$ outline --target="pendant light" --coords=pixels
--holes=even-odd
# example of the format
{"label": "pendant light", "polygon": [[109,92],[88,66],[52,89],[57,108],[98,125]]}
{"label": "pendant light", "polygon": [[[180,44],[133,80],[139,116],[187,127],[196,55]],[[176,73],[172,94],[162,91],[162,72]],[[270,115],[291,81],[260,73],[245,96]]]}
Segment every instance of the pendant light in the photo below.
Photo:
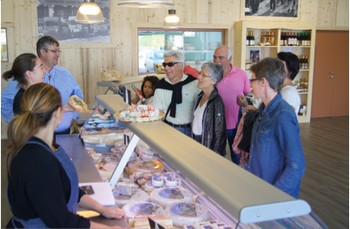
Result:
{"label": "pendant light", "polygon": [[84,3],[81,4],[78,9],[76,16],[76,22],[79,23],[86,24],[90,24],[103,23],[104,21],[104,19],[103,14],[101,8],[93,1],[95,0],[84,0]]}
{"label": "pendant light", "polygon": [[179,18],[176,14],[176,10],[174,9],[169,9],[168,11],[168,15],[165,17],[164,22],[164,26],[171,27],[173,27],[174,28],[179,26],[180,19]]}
{"label": "pendant light", "polygon": [[174,6],[174,4],[172,0],[117,0],[117,5],[120,6],[126,7],[143,8],[154,8],[169,7]]}

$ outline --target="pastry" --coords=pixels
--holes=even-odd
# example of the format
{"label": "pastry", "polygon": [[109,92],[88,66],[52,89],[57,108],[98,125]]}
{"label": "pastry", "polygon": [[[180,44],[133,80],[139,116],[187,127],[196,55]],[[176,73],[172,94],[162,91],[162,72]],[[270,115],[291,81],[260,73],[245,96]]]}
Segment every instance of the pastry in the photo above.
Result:
{"label": "pastry", "polygon": [[74,110],[76,110],[80,112],[83,112],[88,110],[87,104],[80,98],[76,95],[72,95],[69,100],[68,103],[72,106]]}

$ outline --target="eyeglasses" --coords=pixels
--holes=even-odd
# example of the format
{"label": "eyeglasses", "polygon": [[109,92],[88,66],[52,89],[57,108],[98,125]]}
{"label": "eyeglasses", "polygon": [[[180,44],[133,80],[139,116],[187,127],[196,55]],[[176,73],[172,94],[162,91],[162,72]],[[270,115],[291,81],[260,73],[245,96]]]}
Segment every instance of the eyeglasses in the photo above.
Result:
{"label": "eyeglasses", "polygon": [[254,82],[255,81],[260,80],[256,78],[252,78],[254,79],[250,79],[250,83]]}
{"label": "eyeglasses", "polygon": [[204,78],[208,77],[209,79],[210,76],[205,74],[202,72],[200,72],[199,75]]}
{"label": "eyeglasses", "polygon": [[172,67],[176,64],[180,63],[182,62],[167,62],[169,63],[163,62],[162,65],[164,67],[169,66],[167,67]]}
{"label": "eyeglasses", "polygon": [[49,51],[55,54],[63,52],[59,49],[57,50],[53,50],[49,49],[46,51]]}

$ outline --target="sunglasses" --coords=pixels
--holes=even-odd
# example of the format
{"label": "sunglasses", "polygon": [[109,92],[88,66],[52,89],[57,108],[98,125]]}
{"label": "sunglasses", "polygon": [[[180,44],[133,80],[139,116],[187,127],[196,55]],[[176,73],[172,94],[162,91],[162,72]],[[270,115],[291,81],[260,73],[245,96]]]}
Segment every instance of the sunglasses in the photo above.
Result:
{"label": "sunglasses", "polygon": [[180,63],[182,62],[167,62],[169,63],[163,62],[162,65],[164,67],[169,66],[167,67],[172,67],[176,64]]}

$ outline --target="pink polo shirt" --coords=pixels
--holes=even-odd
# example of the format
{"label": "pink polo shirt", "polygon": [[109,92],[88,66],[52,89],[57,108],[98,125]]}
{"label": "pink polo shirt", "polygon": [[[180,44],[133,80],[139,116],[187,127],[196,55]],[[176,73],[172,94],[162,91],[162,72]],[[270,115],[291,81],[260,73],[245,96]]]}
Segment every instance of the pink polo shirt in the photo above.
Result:
{"label": "pink polo shirt", "polygon": [[246,72],[239,68],[234,66],[233,65],[231,71],[219,82],[217,86],[219,93],[223,100],[225,108],[226,129],[235,129],[238,119],[239,110],[239,106],[237,102],[237,98],[239,95],[246,94],[250,93],[251,91],[250,83],[248,78]]}

